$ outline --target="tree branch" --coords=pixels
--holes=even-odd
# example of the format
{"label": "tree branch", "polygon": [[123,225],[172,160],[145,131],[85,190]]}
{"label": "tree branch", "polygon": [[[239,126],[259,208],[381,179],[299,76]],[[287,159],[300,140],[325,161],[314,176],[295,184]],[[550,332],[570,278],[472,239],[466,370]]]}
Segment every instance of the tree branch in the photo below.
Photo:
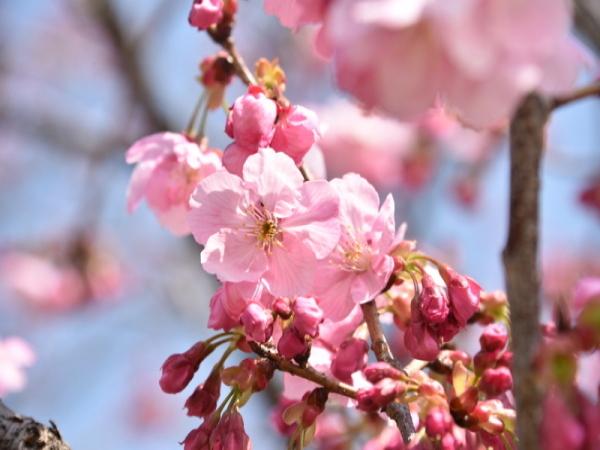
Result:
{"label": "tree branch", "polygon": [[0,449],[5,450],[70,450],[70,447],[63,441],[62,437],[55,424],[53,423],[48,427],[38,422],[31,418],[18,415],[4,405],[0,399]]}
{"label": "tree branch", "polygon": [[257,82],[252,73],[246,64],[243,58],[238,51],[234,41],[232,37],[226,33],[222,33],[218,28],[209,28],[207,32],[214,42],[221,46],[230,56],[237,75],[246,85],[257,84]]}
{"label": "tree branch", "polygon": [[355,400],[358,391],[354,387],[345,383],[335,380],[316,370],[309,366],[305,367],[301,367],[282,357],[273,349],[265,345],[260,344],[256,342],[249,342],[250,346],[255,353],[260,356],[268,359],[274,364],[277,369],[300,377],[313,382],[325,388],[329,391]]}
{"label": "tree branch", "polygon": [[133,100],[142,108],[151,131],[171,130],[169,122],[154,100],[150,88],[147,83],[139,59],[138,48],[134,46],[125,34],[114,9],[108,0],[89,0],[86,4],[93,17],[105,31],[115,52],[117,61],[123,72],[124,78],[129,88]]}
{"label": "tree branch", "polygon": [[597,0],[575,0],[575,24],[580,33],[585,37],[589,44],[593,47],[597,54],[600,54],[600,2]]}
{"label": "tree branch", "polygon": [[539,199],[541,158],[544,144],[544,127],[554,103],[533,92],[522,101],[512,119],[510,129],[510,201],[508,238],[503,253],[507,294],[510,303],[511,319],[512,348],[514,353],[513,370],[517,418],[517,432],[520,448],[530,450],[539,450],[539,426],[541,415],[541,394],[533,366],[540,339],[539,325],[540,301],[540,289],[538,267]]}
{"label": "tree branch", "polygon": [[[361,305],[363,314],[371,339],[371,347],[378,361],[386,362],[395,367],[401,368],[393,356],[390,349],[380,324],[376,305],[374,299]],[[399,403],[391,403],[385,409],[386,414],[395,421],[401,433],[405,443],[409,443],[414,435],[415,431],[410,411],[407,405]]]}
{"label": "tree branch", "polygon": [[600,82],[596,82],[596,83],[577,89],[570,93],[563,95],[557,96],[552,99],[551,108],[555,109],[568,104],[572,102],[586,98],[592,96],[598,96],[600,99]]}

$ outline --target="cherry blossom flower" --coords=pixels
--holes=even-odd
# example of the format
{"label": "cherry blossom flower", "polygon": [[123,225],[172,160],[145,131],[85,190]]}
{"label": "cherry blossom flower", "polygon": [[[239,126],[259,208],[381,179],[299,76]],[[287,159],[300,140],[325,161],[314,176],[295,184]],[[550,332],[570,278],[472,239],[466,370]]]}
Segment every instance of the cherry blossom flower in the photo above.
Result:
{"label": "cherry blossom flower", "polygon": [[[402,119],[411,119],[421,115],[441,99],[449,109],[457,112],[465,121],[476,126],[486,126],[508,116],[522,95],[535,88],[552,93],[570,88],[585,57],[569,35],[570,3],[563,0],[508,1],[504,0],[475,0],[451,2],[421,0],[408,2],[400,0],[337,0],[332,2],[324,21],[324,45],[333,49],[338,85],[355,96],[368,107],[377,108]],[[543,18],[539,14],[540,8],[544,10]]]}
{"label": "cherry blossom flower", "polygon": [[298,29],[302,25],[321,22],[327,6],[330,0],[265,0],[264,5],[266,12],[277,17],[284,26],[294,29]]}
{"label": "cherry blossom flower", "polygon": [[312,287],[317,261],[327,257],[339,240],[338,197],[327,182],[318,180],[303,183],[302,177],[291,158],[268,147],[249,157],[244,166],[242,178],[224,171],[217,172],[201,182],[192,197],[190,217],[190,223],[195,240],[206,246],[202,252],[202,263],[205,270],[216,275],[223,281],[237,282],[262,280],[273,295],[293,297],[307,293]]}
{"label": "cherry blossom flower", "polygon": [[4,396],[9,393],[19,391],[23,389],[26,383],[25,369],[33,365],[35,361],[35,355],[29,344],[20,338],[16,337],[6,337],[0,341],[0,396]]}
{"label": "cherry blossom flower", "polygon": [[387,254],[393,243],[395,235],[394,202],[390,194],[381,206],[378,193],[365,179],[356,174],[348,174],[342,178],[332,180],[331,184],[340,195],[340,217],[342,232],[339,242],[319,273],[317,281],[316,292],[326,317],[336,321],[347,316],[356,304],[367,302],[375,297],[385,286],[394,267],[393,258]]}
{"label": "cherry blossom flower", "polygon": [[127,151],[126,158],[128,164],[138,164],[133,172],[128,192],[128,209],[131,213],[144,197],[163,226],[176,235],[184,235],[190,232],[187,217],[190,196],[199,181],[218,170],[222,166],[218,152],[202,148],[182,134],[169,132],[150,135],[139,140]]}
{"label": "cherry blossom flower", "polygon": [[53,263],[50,259],[30,253],[14,251],[5,254],[0,259],[0,277],[4,283],[12,289],[15,293],[35,306],[56,310],[65,310],[70,309],[80,304],[82,299],[85,295],[85,286],[78,271],[71,267],[62,267]]}

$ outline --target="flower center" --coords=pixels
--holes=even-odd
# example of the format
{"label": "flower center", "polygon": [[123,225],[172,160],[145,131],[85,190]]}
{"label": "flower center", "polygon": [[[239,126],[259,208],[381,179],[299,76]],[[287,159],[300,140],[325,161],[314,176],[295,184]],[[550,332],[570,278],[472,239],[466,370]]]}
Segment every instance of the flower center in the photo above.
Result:
{"label": "flower center", "polygon": [[254,219],[255,223],[248,231],[248,235],[254,237],[257,241],[257,246],[261,248],[269,254],[272,250],[275,245],[282,245],[281,238],[282,240],[281,231],[278,224],[278,220],[271,212],[267,210],[261,202],[259,204],[251,205],[247,210],[248,214]]}
{"label": "flower center", "polygon": [[370,265],[370,251],[369,247],[362,244],[357,240],[355,240],[350,234],[341,238],[336,252],[337,256],[335,263],[339,266],[341,270],[353,272],[362,272],[368,269]]}

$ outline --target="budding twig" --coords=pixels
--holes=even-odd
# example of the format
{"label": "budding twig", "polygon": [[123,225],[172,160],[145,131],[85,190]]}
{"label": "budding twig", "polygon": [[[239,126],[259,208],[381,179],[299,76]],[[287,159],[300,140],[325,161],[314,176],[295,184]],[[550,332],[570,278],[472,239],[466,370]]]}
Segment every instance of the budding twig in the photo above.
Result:
{"label": "budding twig", "polygon": [[[395,367],[401,368],[393,356],[380,324],[376,305],[374,299],[361,305],[363,314],[371,339],[371,347],[378,361],[386,362]],[[392,403],[386,406],[385,411],[390,418],[395,421],[401,433],[405,443],[409,443],[414,435],[415,431],[409,409],[407,405],[399,403]]]}
{"label": "budding twig", "polygon": [[271,347],[255,342],[249,342],[250,346],[255,353],[260,356],[268,359],[274,364],[277,369],[300,377],[313,382],[325,388],[329,391],[352,399],[356,399],[357,393],[357,389],[350,385],[333,379],[309,366],[301,367],[282,357]]}
{"label": "budding twig", "polygon": [[257,82],[254,76],[246,64],[243,58],[239,53],[232,37],[230,36],[224,37],[219,34],[216,29],[209,28],[207,31],[208,35],[212,38],[214,42],[221,46],[230,56],[237,75],[246,85],[257,84]]}

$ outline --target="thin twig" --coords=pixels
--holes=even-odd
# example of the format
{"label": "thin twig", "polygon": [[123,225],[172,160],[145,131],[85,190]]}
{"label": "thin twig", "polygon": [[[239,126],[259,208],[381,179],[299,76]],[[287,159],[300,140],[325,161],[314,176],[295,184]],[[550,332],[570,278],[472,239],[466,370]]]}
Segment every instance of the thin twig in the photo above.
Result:
{"label": "thin twig", "polygon": [[508,239],[503,254],[507,294],[510,305],[511,319],[512,348],[514,353],[513,370],[517,418],[517,432],[520,448],[530,450],[539,450],[539,427],[541,415],[541,393],[534,369],[534,364],[540,340],[539,324],[540,300],[540,289],[538,263],[540,170],[544,139],[544,130],[553,102],[533,92],[522,101],[511,121],[510,134],[510,199]]}
{"label": "thin twig", "polygon": [[223,37],[221,33],[215,28],[209,28],[207,31],[208,35],[230,55],[232,63],[239,78],[247,85],[257,84],[257,81],[245,62],[243,58],[238,51],[233,38],[230,36]]}
{"label": "thin twig", "polygon": [[551,108],[555,109],[575,101],[583,99],[588,97],[595,96],[600,97],[600,81],[595,83],[578,89],[572,92],[567,94],[554,97],[551,102]]}
{"label": "thin twig", "polygon": [[274,364],[277,369],[300,377],[313,382],[325,388],[329,391],[352,399],[356,399],[357,393],[357,389],[350,385],[333,379],[309,366],[301,367],[282,357],[272,348],[255,342],[249,342],[250,346],[254,352],[258,355],[268,359]]}
{"label": "thin twig", "polygon": [[[371,347],[378,361],[386,362],[396,367],[401,368],[393,356],[386,338],[381,327],[375,302],[376,301],[372,300],[361,305],[364,319],[367,325],[371,339]],[[407,405],[399,403],[390,403],[385,409],[386,414],[395,421],[401,433],[405,443],[409,443],[414,435],[415,431],[410,411]]]}

